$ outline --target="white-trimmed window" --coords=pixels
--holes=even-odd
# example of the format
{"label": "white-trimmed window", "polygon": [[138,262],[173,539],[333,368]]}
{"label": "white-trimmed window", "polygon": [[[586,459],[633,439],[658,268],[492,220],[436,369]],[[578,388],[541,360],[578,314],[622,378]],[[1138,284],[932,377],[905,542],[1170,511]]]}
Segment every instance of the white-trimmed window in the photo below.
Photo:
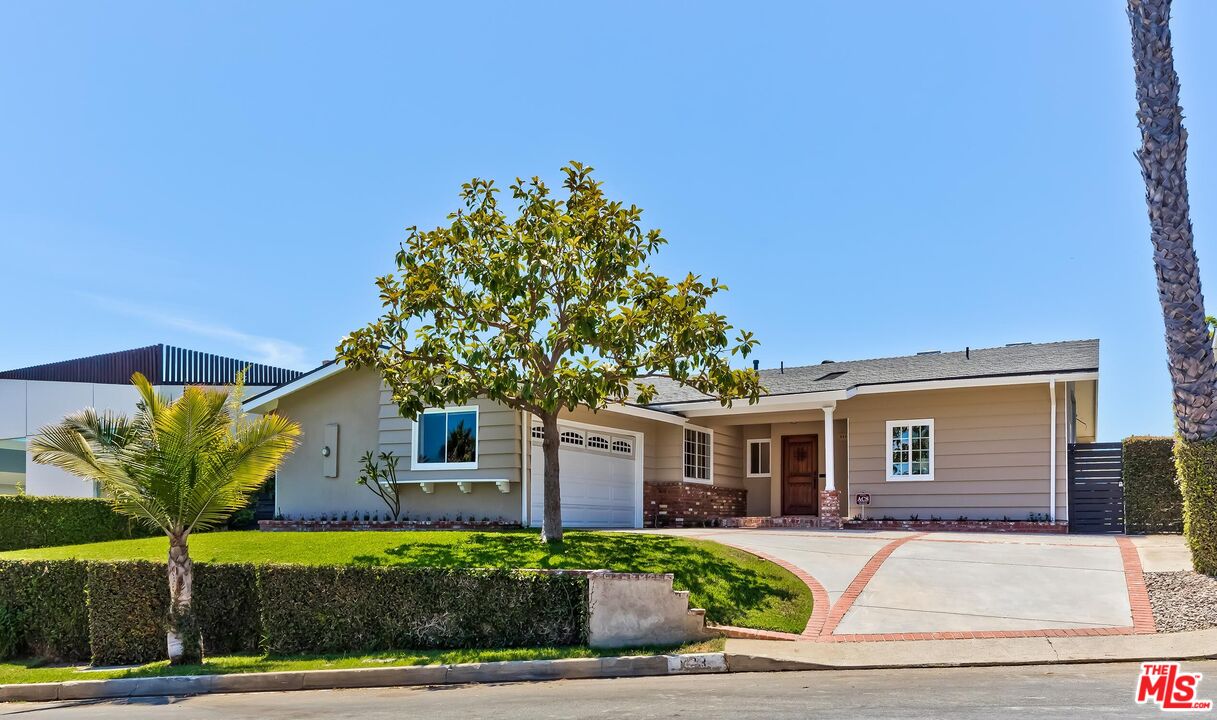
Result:
{"label": "white-trimmed window", "polygon": [[699,482],[711,482],[712,474],[713,437],[711,430],[685,427],[684,432],[683,474],[685,480]]}
{"label": "white-trimmed window", "polygon": [[414,450],[411,457],[413,469],[425,470],[436,469],[476,469],[478,465],[478,406],[454,408],[427,408],[413,422],[412,431]]}
{"label": "white-trimmed window", "polygon": [[769,438],[747,440],[746,473],[747,477],[769,477],[771,473],[771,442]]}
{"label": "white-trimmed window", "polygon": [[887,481],[927,481],[933,479],[934,469],[934,421],[930,419],[890,421],[886,422],[887,451]]}

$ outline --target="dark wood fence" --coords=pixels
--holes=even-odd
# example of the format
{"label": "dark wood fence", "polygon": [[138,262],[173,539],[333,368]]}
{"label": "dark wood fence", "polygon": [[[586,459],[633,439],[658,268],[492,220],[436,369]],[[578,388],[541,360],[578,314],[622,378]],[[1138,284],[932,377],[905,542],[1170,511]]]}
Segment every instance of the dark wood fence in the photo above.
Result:
{"label": "dark wood fence", "polygon": [[1125,533],[1124,492],[1122,473],[1122,442],[1109,443],[1071,443],[1068,448],[1069,505],[1068,509],[1070,533]]}

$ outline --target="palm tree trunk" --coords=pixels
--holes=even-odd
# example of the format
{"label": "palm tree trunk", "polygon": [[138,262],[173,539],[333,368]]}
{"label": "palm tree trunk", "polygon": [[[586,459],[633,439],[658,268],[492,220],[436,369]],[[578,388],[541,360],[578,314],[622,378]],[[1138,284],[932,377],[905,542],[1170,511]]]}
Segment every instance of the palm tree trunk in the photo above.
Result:
{"label": "palm tree trunk", "polygon": [[202,660],[202,640],[192,607],[193,564],[189,554],[187,541],[189,532],[177,531],[170,534],[170,544],[168,560],[168,574],[170,602],[170,612],[167,636],[168,653],[171,664],[199,664]]}
{"label": "palm tree trunk", "polygon": [[544,501],[542,531],[542,540],[547,543],[560,542],[563,538],[561,514],[560,476],[559,457],[560,440],[556,413],[540,414],[544,431],[542,446],[544,459]]}
{"label": "palm tree trunk", "polygon": [[1174,407],[1179,433],[1185,441],[1194,442],[1217,438],[1217,409],[1214,405],[1217,386],[1217,367],[1205,317],[1197,257],[1194,249],[1186,174],[1187,133],[1182,123],[1178,78],[1174,68],[1169,24],[1170,0],[1128,0],[1128,14],[1131,25],[1139,124],[1143,139],[1138,155],[1145,184],[1159,295],[1165,322],[1167,352],[1174,393]]}

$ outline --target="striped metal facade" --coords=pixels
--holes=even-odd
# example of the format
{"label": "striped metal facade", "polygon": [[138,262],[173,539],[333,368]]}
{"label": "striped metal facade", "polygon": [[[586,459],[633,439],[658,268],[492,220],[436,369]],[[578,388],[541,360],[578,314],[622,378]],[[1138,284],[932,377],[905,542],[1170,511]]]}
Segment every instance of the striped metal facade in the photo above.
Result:
{"label": "striped metal facade", "polygon": [[238,370],[245,369],[245,384],[252,386],[275,386],[294,380],[304,373],[299,371],[161,344],[151,346],[0,372],[0,379],[117,384],[128,384],[133,373],[140,372],[155,385],[222,385],[232,383]]}

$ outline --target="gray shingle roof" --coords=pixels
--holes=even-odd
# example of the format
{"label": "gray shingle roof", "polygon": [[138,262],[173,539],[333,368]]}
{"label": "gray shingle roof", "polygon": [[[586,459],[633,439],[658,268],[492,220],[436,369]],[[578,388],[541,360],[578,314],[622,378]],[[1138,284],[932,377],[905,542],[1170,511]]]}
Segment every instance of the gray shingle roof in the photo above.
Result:
{"label": "gray shingle roof", "polygon": [[[1093,339],[1036,344],[1028,343],[1000,347],[886,358],[833,362],[807,366],[787,367],[782,372],[775,368],[760,370],[761,381],[768,396],[823,391],[842,390],[865,385],[1071,372],[1097,371],[1099,366],[1099,341]],[[658,392],[654,404],[690,402],[710,399],[701,393],[665,379],[655,381]]]}

